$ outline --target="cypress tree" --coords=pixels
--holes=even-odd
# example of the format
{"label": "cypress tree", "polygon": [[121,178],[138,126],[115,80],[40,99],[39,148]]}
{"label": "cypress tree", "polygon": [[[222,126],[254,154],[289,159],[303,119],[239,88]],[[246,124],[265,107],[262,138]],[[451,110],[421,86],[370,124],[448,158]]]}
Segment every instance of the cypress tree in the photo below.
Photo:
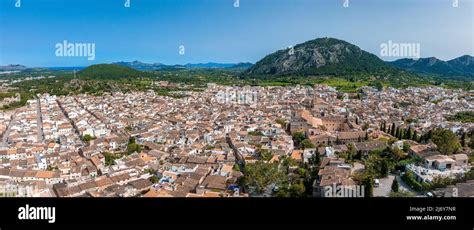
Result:
{"label": "cypress tree", "polygon": [[462,147],[465,147],[466,143],[466,132],[463,132],[462,134],[461,141],[460,142]]}
{"label": "cypress tree", "polygon": [[316,161],[315,164],[318,165],[320,164],[320,154],[318,148],[316,148],[315,157],[316,158],[315,161]]}
{"label": "cypress tree", "polygon": [[412,134],[411,127],[409,126],[406,133],[405,138],[411,140],[412,138]]}
{"label": "cypress tree", "polygon": [[371,176],[369,176],[364,180],[363,184],[365,187],[364,191],[365,193],[365,197],[373,197],[374,178]]}
{"label": "cypress tree", "polygon": [[392,184],[391,188],[392,192],[398,192],[399,190],[399,186],[397,178],[395,177]]}
{"label": "cypress tree", "polygon": [[395,123],[392,123],[391,132],[390,134],[393,136],[395,136],[395,130],[396,126],[395,128]]}
{"label": "cypress tree", "polygon": [[388,162],[386,161],[382,161],[380,171],[381,169],[381,175],[382,177],[386,177],[388,175],[389,169]]}

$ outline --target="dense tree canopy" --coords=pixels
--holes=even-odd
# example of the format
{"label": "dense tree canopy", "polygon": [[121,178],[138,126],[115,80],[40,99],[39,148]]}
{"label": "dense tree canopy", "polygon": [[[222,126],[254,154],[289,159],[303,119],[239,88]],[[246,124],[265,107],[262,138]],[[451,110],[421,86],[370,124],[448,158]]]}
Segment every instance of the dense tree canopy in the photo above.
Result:
{"label": "dense tree canopy", "polygon": [[437,146],[439,151],[444,154],[452,154],[456,152],[461,146],[459,141],[455,134],[452,131],[445,129],[438,128],[433,130],[432,135],[432,140]]}

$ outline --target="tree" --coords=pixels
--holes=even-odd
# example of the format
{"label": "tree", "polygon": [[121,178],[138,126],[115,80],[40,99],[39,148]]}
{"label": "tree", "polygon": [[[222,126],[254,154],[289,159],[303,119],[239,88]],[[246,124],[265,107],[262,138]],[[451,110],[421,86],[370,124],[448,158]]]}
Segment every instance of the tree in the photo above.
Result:
{"label": "tree", "polygon": [[236,162],[233,166],[233,170],[239,172],[240,172],[240,167]]}
{"label": "tree", "polygon": [[368,123],[364,123],[364,126],[363,124],[362,128],[364,131],[368,129],[370,127]]}
{"label": "tree", "polygon": [[284,181],[278,185],[279,190],[275,192],[272,196],[279,197],[306,197],[306,193],[305,178],[306,176],[310,177],[308,173],[303,173],[306,175],[291,174],[288,181]]}
{"label": "tree", "polygon": [[348,145],[347,143],[347,153],[350,155],[356,155],[356,151],[355,147],[353,143],[349,143]]}
{"label": "tree", "polygon": [[153,176],[149,178],[152,183],[154,184],[159,182],[159,178],[155,175],[153,175]]}
{"label": "tree", "polygon": [[458,139],[455,134],[451,131],[446,129],[438,128],[437,128],[433,130],[432,135],[432,141],[437,145],[438,149],[441,153],[446,154],[446,155],[455,153],[461,146]]}
{"label": "tree", "polygon": [[295,146],[300,146],[300,144],[305,138],[305,134],[302,132],[296,132],[292,134],[292,136]]}
{"label": "tree", "polygon": [[289,193],[290,197],[304,197],[306,189],[302,181],[300,180],[296,183],[292,183],[290,187],[289,188]]}
{"label": "tree", "polygon": [[314,154],[313,154],[309,160],[310,165],[315,166],[319,166],[320,162],[320,155],[318,150],[316,147],[316,150]]}
{"label": "tree", "polygon": [[258,161],[252,164],[246,164],[244,177],[243,180],[243,185],[248,186],[255,188],[255,193],[260,194],[264,192],[270,185],[275,184],[279,184],[287,178],[284,172],[278,169],[278,164],[274,163],[266,163],[262,161]]}
{"label": "tree", "polygon": [[408,142],[404,141],[402,147],[402,149],[404,152],[408,152],[409,151],[411,146]]}
{"label": "tree", "polygon": [[389,168],[387,160],[382,160],[380,168],[380,176],[383,178],[387,176],[388,174]]}
{"label": "tree", "polygon": [[280,118],[278,118],[277,120],[276,118],[276,123],[280,124],[283,129],[286,129],[287,124],[285,120]]}
{"label": "tree", "polygon": [[374,81],[376,82],[371,82],[369,85],[375,88],[379,91],[382,91],[384,87],[382,83],[379,81]]}
{"label": "tree", "polygon": [[402,139],[404,138],[404,130],[401,128],[397,127],[397,138],[401,140]]}
{"label": "tree", "polygon": [[395,130],[396,128],[395,123],[392,123],[391,130],[390,129],[390,134],[393,136],[395,136]]}
{"label": "tree", "polygon": [[428,133],[425,134],[423,140],[424,142],[428,142],[427,141],[432,139],[433,135],[433,131],[431,130],[429,130]]}
{"label": "tree", "polygon": [[131,137],[129,140],[129,142],[127,146],[127,153],[130,154],[135,153],[133,152],[138,152],[138,153],[142,151],[142,147],[138,144],[135,142],[135,138]]}
{"label": "tree", "polygon": [[302,149],[315,148],[315,145],[308,139],[304,139],[300,144],[300,146]]}
{"label": "tree", "polygon": [[463,132],[462,134],[461,141],[460,145],[461,143],[461,147],[465,147],[466,145],[466,132]]}
{"label": "tree", "polygon": [[413,136],[411,129],[411,127],[409,126],[406,132],[405,137],[407,139],[411,140],[412,138],[412,134]]}
{"label": "tree", "polygon": [[292,158],[287,156],[288,155],[283,155],[279,157],[279,161],[281,162],[280,165],[281,166],[284,168],[289,168],[291,166],[297,166],[298,164],[295,159]]}
{"label": "tree", "polygon": [[411,193],[411,192],[403,190],[402,190],[398,192],[390,192],[389,197],[412,197],[415,195]]}
{"label": "tree", "polygon": [[406,184],[416,191],[424,191],[428,190],[430,186],[429,184],[424,182],[422,183],[421,183],[416,180],[414,175],[412,171],[407,171],[401,178]]}
{"label": "tree", "polygon": [[122,156],[119,154],[115,154],[107,152],[103,152],[105,153],[102,153],[105,159],[105,166],[108,166],[115,165],[115,159],[118,159]]}
{"label": "tree", "polygon": [[83,136],[84,141],[88,142],[95,139],[96,138],[88,134],[87,134]]}
{"label": "tree", "polygon": [[391,187],[391,191],[397,193],[399,190],[399,186],[397,178],[395,177],[394,179]]}
{"label": "tree", "polygon": [[351,163],[353,159],[353,155],[351,153],[347,152],[347,163]]}
{"label": "tree", "polygon": [[364,193],[365,191],[365,197],[373,197],[374,180],[375,179],[371,176],[367,176],[363,181],[363,186],[365,186]]}
{"label": "tree", "polygon": [[251,131],[247,133],[249,134],[247,135],[254,136],[264,136],[264,134],[260,131]]}
{"label": "tree", "polygon": [[265,161],[270,161],[268,160],[272,159],[273,155],[269,150],[265,149],[259,149],[258,152],[258,154],[260,158],[261,159]]}
{"label": "tree", "polygon": [[366,142],[369,138],[368,135],[368,131],[366,129],[365,138]]}

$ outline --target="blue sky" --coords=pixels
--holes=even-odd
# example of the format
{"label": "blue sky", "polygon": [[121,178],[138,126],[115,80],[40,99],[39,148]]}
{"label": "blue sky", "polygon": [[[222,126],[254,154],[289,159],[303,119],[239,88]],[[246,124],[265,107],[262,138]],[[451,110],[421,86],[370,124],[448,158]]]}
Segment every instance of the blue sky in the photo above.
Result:
{"label": "blue sky", "polygon": [[[234,0],[131,0],[131,8],[124,7],[125,0],[21,0],[21,7],[15,8],[15,0],[0,0],[0,65],[13,64],[23,64],[29,66],[84,66],[92,64],[139,60],[145,62],[159,62],[167,64],[177,64],[207,62],[218,62],[231,63],[247,61],[254,62],[270,53],[288,46],[319,37],[335,37],[355,44],[367,51],[379,55],[381,44],[389,41],[398,42],[421,43],[421,57],[435,56],[445,60],[467,54],[474,55],[474,0],[459,0],[459,8],[452,7],[452,0],[349,0],[349,8],[342,7],[343,0],[240,0],[240,8],[234,8]],[[96,45],[96,59],[90,62],[84,57],[55,57],[55,44],[65,40],[72,42],[90,42]],[[179,55],[179,45],[185,46],[185,55]]]}

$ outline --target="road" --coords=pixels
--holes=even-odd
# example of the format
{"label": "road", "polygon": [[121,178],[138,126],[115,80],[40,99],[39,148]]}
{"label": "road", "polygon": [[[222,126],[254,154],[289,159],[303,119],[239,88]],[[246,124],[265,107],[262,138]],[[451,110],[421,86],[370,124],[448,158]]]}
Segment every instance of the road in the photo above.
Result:
{"label": "road", "polygon": [[[373,189],[373,193],[374,197],[388,197],[391,191],[391,187],[394,179],[395,178],[395,174],[390,174],[388,177],[379,179],[380,183],[379,187]],[[401,176],[397,176],[396,175],[399,186],[399,190],[402,191],[407,191],[415,195],[416,196],[422,196],[424,195],[415,191],[406,184],[401,178]]]}
{"label": "road", "polygon": [[14,123],[16,119],[16,110],[14,114],[13,113],[12,119],[9,123],[7,128],[2,138],[2,141],[1,146],[3,147],[7,147],[8,145],[7,141],[8,141],[9,134],[11,129],[11,127]]}
{"label": "road", "polygon": [[238,150],[233,144],[231,138],[230,138],[227,133],[226,138],[226,140],[229,145],[233,150],[235,158],[236,158],[236,162],[239,166],[241,172],[245,174],[245,160]]}
{"label": "road", "polygon": [[391,187],[394,179],[394,175],[390,175],[382,179],[381,177],[379,180],[379,187],[374,187],[373,192],[374,197],[388,197],[391,191]]}
{"label": "road", "polygon": [[37,118],[38,132],[38,136],[37,141],[41,143],[43,142],[44,138],[43,128],[41,112],[41,103],[39,98],[37,98],[37,106],[36,104],[37,110]]}
{"label": "road", "polygon": [[81,141],[83,145],[83,146],[87,146],[87,142],[84,141],[83,138],[80,133],[77,127],[74,122],[70,119],[68,113],[67,113],[59,100],[56,100],[56,102],[58,105],[60,109],[66,118],[73,127],[74,131]]}

